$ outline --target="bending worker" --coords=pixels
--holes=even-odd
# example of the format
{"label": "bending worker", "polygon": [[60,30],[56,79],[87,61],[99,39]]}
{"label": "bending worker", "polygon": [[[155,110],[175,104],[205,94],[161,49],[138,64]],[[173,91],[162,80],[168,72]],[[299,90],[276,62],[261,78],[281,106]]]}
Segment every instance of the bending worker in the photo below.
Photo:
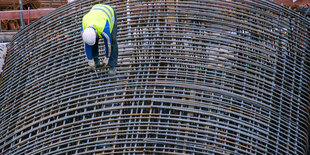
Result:
{"label": "bending worker", "polygon": [[[100,4],[95,4],[91,9],[83,18],[82,23],[82,29],[81,27],[83,41],[85,45],[86,56],[91,70],[95,70],[96,67],[105,66],[109,64],[110,68],[109,75],[116,75],[116,70],[115,66],[117,65],[118,53],[118,46],[116,37],[117,33],[117,18],[115,13],[112,7],[108,5]],[[99,60],[98,45],[99,38],[103,38],[105,45],[105,58]]]}

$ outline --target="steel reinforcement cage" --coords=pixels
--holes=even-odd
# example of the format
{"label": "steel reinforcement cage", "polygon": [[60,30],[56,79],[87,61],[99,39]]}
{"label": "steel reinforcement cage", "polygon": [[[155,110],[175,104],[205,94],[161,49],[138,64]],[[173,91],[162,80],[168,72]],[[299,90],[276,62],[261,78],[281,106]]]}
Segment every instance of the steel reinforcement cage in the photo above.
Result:
{"label": "steel reinforcement cage", "polygon": [[[185,1],[176,0],[116,1],[81,0],[63,6],[36,21],[15,35],[11,43],[2,75],[0,97],[0,154],[110,154],[114,153],[141,154],[304,154],[309,154],[309,71],[310,21],[303,16],[272,2],[264,0],[207,0]],[[118,73],[114,76],[108,76],[106,67],[89,73],[80,30],[82,17],[96,3],[105,3],[111,5],[117,13],[119,56],[117,69]],[[104,52],[104,43],[100,41],[100,50]]]}

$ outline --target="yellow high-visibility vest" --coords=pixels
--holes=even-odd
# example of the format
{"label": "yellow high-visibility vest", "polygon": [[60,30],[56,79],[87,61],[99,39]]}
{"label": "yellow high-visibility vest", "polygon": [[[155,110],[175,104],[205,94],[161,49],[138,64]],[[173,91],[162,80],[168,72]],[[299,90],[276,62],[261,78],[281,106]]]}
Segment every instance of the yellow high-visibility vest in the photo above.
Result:
{"label": "yellow high-visibility vest", "polygon": [[113,8],[108,5],[101,4],[97,4],[92,7],[92,9],[85,15],[84,16],[82,22],[83,30],[84,30],[89,27],[91,27],[91,26],[97,30],[97,35],[98,33],[99,38],[103,38],[102,35],[102,33],[106,25],[107,20],[108,21],[110,26],[110,33],[112,33],[113,27],[115,21],[114,16],[114,12]]}

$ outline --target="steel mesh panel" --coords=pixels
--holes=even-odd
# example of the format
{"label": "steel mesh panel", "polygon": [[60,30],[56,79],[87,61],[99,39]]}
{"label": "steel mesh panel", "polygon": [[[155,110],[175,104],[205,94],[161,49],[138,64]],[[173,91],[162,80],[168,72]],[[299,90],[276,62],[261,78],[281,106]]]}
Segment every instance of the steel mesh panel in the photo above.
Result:
{"label": "steel mesh panel", "polygon": [[[98,1],[84,0],[70,3],[43,17],[19,32],[14,38],[9,48],[0,88],[1,111],[0,116],[0,154],[110,154],[114,153],[133,154],[299,154],[309,154],[309,87],[309,39],[310,21],[304,17],[269,1],[262,0],[240,1],[242,0],[166,1]],[[89,73],[80,33],[81,18],[96,3],[110,4],[116,10],[118,21],[119,64],[117,76],[108,76],[106,68]],[[100,41],[100,49],[103,50],[104,44]]]}

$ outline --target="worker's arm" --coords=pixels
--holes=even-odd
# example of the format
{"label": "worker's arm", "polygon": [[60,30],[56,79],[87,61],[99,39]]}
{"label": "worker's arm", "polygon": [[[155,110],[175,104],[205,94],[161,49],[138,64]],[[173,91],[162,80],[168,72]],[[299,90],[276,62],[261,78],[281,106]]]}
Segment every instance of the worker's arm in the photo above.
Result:
{"label": "worker's arm", "polygon": [[109,22],[107,21],[106,25],[103,31],[102,36],[104,40],[105,45],[106,57],[110,57],[111,55],[111,44],[112,40],[110,30]]}
{"label": "worker's arm", "polygon": [[[92,50],[91,46],[87,45],[89,44],[84,43],[86,55],[87,57],[87,59],[90,59],[88,60],[92,59]],[[83,32],[83,26],[81,26],[81,35]]]}

